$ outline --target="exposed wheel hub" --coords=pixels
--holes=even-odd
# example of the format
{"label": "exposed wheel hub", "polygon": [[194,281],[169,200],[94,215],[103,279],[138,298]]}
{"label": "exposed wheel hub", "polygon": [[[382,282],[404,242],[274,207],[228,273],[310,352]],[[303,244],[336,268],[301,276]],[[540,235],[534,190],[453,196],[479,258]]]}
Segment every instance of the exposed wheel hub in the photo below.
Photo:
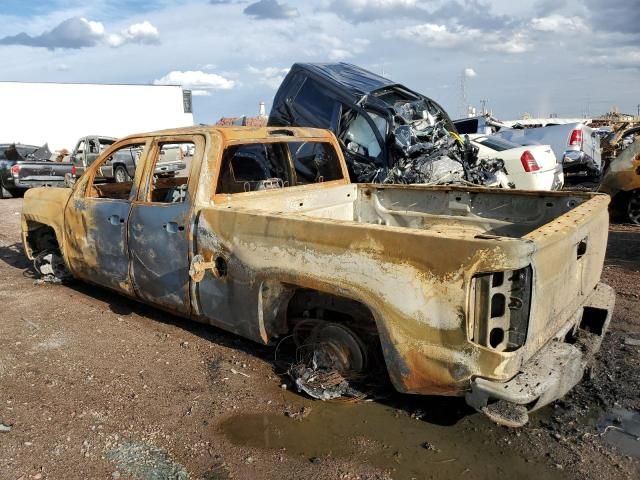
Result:
{"label": "exposed wheel hub", "polygon": [[312,358],[316,367],[334,370],[343,373],[358,373],[363,371],[367,364],[366,348],[355,332],[340,324],[313,319],[306,319],[298,322],[294,329],[294,339],[300,351],[305,358]]}

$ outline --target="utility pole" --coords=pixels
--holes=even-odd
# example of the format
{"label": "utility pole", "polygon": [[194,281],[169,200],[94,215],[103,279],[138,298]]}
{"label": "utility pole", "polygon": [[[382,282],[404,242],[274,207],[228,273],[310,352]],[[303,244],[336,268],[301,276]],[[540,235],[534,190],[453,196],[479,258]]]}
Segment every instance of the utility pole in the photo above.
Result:
{"label": "utility pole", "polygon": [[486,99],[481,99],[480,101],[482,108],[482,115],[486,115],[487,113],[486,107],[487,101]]}
{"label": "utility pole", "polygon": [[460,98],[461,110],[462,118],[466,118],[468,116],[467,105],[466,82],[466,76],[464,70],[460,74]]}

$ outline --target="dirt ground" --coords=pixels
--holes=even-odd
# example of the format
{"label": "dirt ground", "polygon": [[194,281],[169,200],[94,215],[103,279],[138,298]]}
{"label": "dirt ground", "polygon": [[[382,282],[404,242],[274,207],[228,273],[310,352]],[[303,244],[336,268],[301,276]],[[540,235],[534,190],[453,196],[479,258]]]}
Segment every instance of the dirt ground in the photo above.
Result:
{"label": "dirt ground", "polygon": [[462,399],[422,398],[387,392],[368,402],[349,404],[312,401],[293,391],[271,350],[211,327],[191,323],[81,282],[64,285],[35,284],[33,270],[23,256],[19,242],[20,199],[0,200],[0,480],[137,478],[148,480],[175,479],[271,479],[504,478],[614,479],[640,478],[640,433],[624,433],[629,415],[637,423],[640,409],[640,347],[633,341],[640,338],[640,228],[612,224],[604,279],[618,291],[615,315],[591,379],[586,379],[565,398],[533,414],[529,425],[516,431],[497,426],[467,408]]}

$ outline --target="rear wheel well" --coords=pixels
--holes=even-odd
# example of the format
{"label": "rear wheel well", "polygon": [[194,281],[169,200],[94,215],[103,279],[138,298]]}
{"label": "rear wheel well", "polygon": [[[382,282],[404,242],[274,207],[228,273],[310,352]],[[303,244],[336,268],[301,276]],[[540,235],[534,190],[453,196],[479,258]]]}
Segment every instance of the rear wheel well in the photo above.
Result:
{"label": "rear wheel well", "polygon": [[28,231],[26,241],[32,257],[34,257],[43,252],[48,251],[55,251],[60,252],[60,248],[55,231],[51,226],[37,222],[28,222]]}
{"label": "rear wheel well", "polygon": [[345,326],[358,336],[359,340],[365,345],[370,359],[376,364],[380,365],[379,361],[382,360],[382,352],[379,335],[373,313],[367,306],[355,300],[311,289],[297,289],[288,303],[286,311],[287,331],[293,332],[297,324],[309,319],[338,324]]}

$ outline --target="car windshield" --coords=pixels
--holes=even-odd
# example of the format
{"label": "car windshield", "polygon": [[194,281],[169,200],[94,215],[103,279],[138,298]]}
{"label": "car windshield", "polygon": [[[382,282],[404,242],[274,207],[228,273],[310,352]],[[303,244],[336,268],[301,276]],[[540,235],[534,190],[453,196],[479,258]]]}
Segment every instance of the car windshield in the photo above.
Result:
{"label": "car windshield", "polygon": [[521,147],[516,144],[503,139],[498,138],[494,137],[480,137],[475,140],[476,142],[481,144],[486,147],[496,151],[503,151]]}

